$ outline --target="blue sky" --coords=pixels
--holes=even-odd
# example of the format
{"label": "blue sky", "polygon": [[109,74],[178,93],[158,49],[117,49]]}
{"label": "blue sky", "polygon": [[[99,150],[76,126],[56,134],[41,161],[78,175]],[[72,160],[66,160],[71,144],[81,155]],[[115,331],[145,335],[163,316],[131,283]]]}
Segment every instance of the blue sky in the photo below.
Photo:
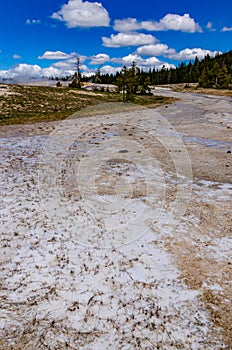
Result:
{"label": "blue sky", "polygon": [[20,0],[2,0],[0,6],[0,77],[35,76],[65,75],[73,72],[76,54],[80,55],[82,72],[86,75],[96,71],[96,68],[100,66],[102,72],[114,72],[125,64],[130,65],[133,60],[141,67],[145,69],[152,67],[159,69],[163,66],[179,65],[180,61],[193,59],[196,55],[200,58],[207,54],[214,55],[217,51],[226,52],[232,49],[232,0],[196,0],[192,1],[182,0],[145,0],[141,1],[123,0],[103,0],[98,2],[79,0],[42,0],[38,1]]}

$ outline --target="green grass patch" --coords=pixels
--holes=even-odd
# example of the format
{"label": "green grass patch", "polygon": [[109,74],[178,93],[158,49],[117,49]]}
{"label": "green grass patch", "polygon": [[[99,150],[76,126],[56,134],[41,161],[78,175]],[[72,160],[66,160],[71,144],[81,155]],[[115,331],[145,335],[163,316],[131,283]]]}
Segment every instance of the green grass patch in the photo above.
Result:
{"label": "green grass patch", "polygon": [[147,95],[134,95],[133,98],[133,103],[150,108],[158,107],[159,106],[163,104],[166,104],[174,102],[177,99],[170,97],[161,96]]}

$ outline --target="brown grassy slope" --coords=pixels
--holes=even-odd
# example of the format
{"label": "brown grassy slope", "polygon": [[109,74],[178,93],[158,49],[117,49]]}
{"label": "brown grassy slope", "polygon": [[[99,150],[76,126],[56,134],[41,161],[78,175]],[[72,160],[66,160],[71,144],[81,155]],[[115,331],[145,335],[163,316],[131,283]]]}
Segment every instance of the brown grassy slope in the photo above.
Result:
{"label": "brown grassy slope", "polygon": [[[91,92],[68,88],[60,88],[36,86],[9,85],[7,88],[7,93],[0,94],[0,125],[9,124],[21,124],[31,122],[36,122],[58,120],[64,119],[76,112],[90,106],[108,102],[120,102],[122,98],[120,94],[115,93]],[[154,107],[164,103],[171,103],[174,99],[165,97],[155,96],[135,96],[133,103],[150,107]]]}

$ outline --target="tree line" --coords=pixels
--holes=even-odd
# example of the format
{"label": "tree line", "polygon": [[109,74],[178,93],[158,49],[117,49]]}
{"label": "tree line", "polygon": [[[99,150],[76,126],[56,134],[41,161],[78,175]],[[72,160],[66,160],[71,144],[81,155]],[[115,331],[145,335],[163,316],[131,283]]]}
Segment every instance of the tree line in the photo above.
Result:
{"label": "tree line", "polygon": [[[90,81],[105,84],[115,84],[122,92],[126,92],[128,96],[135,93],[149,93],[149,85],[175,84],[182,83],[198,83],[200,87],[209,88],[231,88],[232,84],[232,50],[223,54],[218,54],[214,57],[206,56],[201,60],[196,57],[194,61],[180,63],[176,68],[166,68],[164,65],[160,71],[154,67],[146,71],[137,67],[135,62],[133,62],[130,68],[124,66],[120,71],[115,74],[102,74],[98,69],[98,73],[89,77],[81,76],[81,81],[86,82]],[[60,80],[70,80],[70,77],[65,77]]]}
{"label": "tree line", "polygon": [[[145,84],[160,85],[164,84],[193,83],[198,83],[200,87],[209,88],[227,88],[231,87],[232,81],[232,51],[224,54],[218,54],[213,58],[207,55],[204,59],[200,60],[196,57],[193,63],[191,60],[189,63],[182,62],[178,67],[169,69],[164,66],[159,70],[154,68],[147,71],[137,69],[136,75],[138,73],[140,81],[147,83]],[[101,81],[106,83],[117,83],[117,81],[123,74],[125,67],[118,73],[114,76],[105,74],[101,76]]]}

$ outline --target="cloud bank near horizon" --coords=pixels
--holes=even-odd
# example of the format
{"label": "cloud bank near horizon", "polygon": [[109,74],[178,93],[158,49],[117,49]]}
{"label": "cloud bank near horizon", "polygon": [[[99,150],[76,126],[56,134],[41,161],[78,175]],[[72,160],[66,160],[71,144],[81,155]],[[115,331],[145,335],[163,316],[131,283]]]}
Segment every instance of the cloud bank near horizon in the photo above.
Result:
{"label": "cloud bank near horizon", "polygon": [[[125,56],[119,57],[111,57],[107,54],[101,53],[88,57],[74,52],[70,53],[66,53],[61,51],[47,51],[37,58],[41,60],[47,60],[56,61],[46,68],[43,68],[39,65],[33,65],[21,63],[10,69],[6,70],[0,70],[0,79],[15,79],[20,77],[33,78],[38,78],[63,77],[73,75],[76,69],[76,61],[77,55],[80,59],[80,68],[83,75],[88,76],[96,73],[97,67],[101,66],[101,73],[106,74],[115,74],[116,72],[121,70],[124,65],[130,66],[132,62],[136,62],[137,66],[145,70],[152,68],[160,70],[163,67],[168,68],[175,68],[175,65],[157,57],[161,55],[178,60],[194,60],[196,56],[200,59],[204,58],[207,54],[213,57],[219,52],[215,51],[205,50],[198,48],[191,49],[187,48],[178,52],[164,44],[157,43],[138,47],[136,51]],[[106,65],[105,63],[111,63]]]}

